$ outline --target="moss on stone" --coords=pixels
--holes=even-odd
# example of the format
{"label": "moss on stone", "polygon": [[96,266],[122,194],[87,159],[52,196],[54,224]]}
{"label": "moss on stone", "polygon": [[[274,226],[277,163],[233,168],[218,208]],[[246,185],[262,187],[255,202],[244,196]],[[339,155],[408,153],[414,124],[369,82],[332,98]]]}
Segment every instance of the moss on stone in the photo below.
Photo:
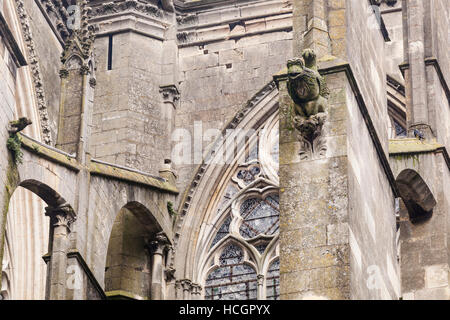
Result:
{"label": "moss on stone", "polygon": [[22,145],[22,142],[20,138],[17,134],[13,134],[8,138],[7,143],[7,149],[11,151],[15,164],[21,164],[23,160],[23,153],[21,149]]}
{"label": "moss on stone", "polygon": [[[19,176],[16,164],[13,159],[9,158],[9,162],[7,172],[5,187],[5,191],[3,197],[2,220],[1,230],[2,232],[0,233],[2,236],[0,240],[0,261],[3,261],[3,254],[5,234],[7,215],[9,210],[10,200],[15,190],[19,184]],[[0,267],[0,282],[1,284],[2,273]]]}

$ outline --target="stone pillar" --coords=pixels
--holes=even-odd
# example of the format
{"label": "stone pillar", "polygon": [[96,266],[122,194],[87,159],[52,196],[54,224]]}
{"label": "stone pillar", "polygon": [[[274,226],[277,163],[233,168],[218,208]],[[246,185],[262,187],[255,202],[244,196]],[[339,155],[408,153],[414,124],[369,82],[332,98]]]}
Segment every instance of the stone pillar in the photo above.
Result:
{"label": "stone pillar", "polygon": [[261,274],[257,276],[257,284],[258,288],[257,289],[258,295],[257,299],[260,300],[264,300],[263,292],[264,284],[264,275]]}
{"label": "stone pillar", "polygon": [[404,69],[404,73],[406,92],[407,118],[408,134],[411,138],[415,136],[414,131],[417,130],[427,138],[432,138],[432,130],[430,126],[427,96],[427,80],[425,60],[425,31],[426,1],[418,0],[403,0],[404,45],[405,49],[405,54],[404,58],[408,67]]}
{"label": "stone pillar", "polygon": [[71,229],[71,224],[75,221],[76,217],[75,213],[68,203],[57,207],[46,207],[46,215],[50,217],[50,234],[51,236],[49,246],[50,260],[48,261],[47,272],[47,280],[46,299],[55,300],[64,300],[65,298],[66,284],[67,254],[70,244],[69,236]]}
{"label": "stone pillar", "polygon": [[323,56],[329,54],[330,43],[328,31],[326,11],[326,4],[324,0],[294,0],[294,9],[293,13],[294,25],[294,56],[299,56],[304,48],[312,48],[319,56]]}
{"label": "stone pillar", "polygon": [[150,242],[149,246],[152,257],[152,261],[151,299],[154,300],[161,300],[163,297],[163,281],[164,271],[163,258],[164,252],[169,243],[167,236],[162,232],[157,234],[154,240]]}
{"label": "stone pillar", "polygon": [[85,158],[89,148],[88,143],[92,119],[92,114],[94,94],[94,90],[96,83],[94,76],[94,62],[92,48],[93,48],[94,36],[87,21],[87,4],[85,0],[79,0],[77,4],[81,7],[82,13],[80,27],[73,30],[65,45],[61,60],[63,65],[60,71],[61,83],[61,92],[59,116],[58,133],[56,147],[70,154],[76,154],[78,162],[85,164],[86,160]]}
{"label": "stone pillar", "polygon": [[[294,0],[294,59],[287,62],[287,68],[274,77],[279,89],[280,147],[280,299],[366,299],[397,298],[396,288],[398,276],[394,271],[396,262],[394,203],[392,173],[386,167],[387,131],[383,125],[387,111],[384,84],[386,77],[382,65],[384,38],[369,2],[356,0],[336,1],[312,0]],[[380,287],[366,285],[373,266],[381,273]],[[376,54],[366,48],[377,47]],[[375,222],[383,223],[383,232]],[[374,25],[368,23],[369,17],[375,21]]]}

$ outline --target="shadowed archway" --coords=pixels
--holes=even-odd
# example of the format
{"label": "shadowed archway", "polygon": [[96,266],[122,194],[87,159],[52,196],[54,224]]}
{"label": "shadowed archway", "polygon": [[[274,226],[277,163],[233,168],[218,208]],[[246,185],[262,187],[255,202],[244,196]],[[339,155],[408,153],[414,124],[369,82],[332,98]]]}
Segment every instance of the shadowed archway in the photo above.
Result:
{"label": "shadowed archway", "polygon": [[409,169],[405,169],[397,177],[396,181],[400,195],[408,211],[411,222],[415,223],[423,221],[431,217],[433,212],[433,210],[437,203],[431,191],[428,186],[419,174],[415,170]]}

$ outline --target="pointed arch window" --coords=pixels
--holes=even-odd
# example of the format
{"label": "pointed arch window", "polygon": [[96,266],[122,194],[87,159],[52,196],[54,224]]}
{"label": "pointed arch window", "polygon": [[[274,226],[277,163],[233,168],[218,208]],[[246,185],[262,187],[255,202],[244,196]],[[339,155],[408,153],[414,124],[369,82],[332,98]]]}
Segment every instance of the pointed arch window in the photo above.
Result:
{"label": "pointed arch window", "polygon": [[234,171],[230,176],[230,180],[224,189],[222,198],[219,202],[216,219],[212,222],[215,231],[210,234],[208,244],[209,252],[204,259],[203,276],[203,289],[204,298],[208,300],[238,300],[279,299],[279,204],[278,173],[278,134],[277,117],[273,116],[259,133],[257,138],[253,142],[246,146],[247,151],[244,163],[238,164]]}

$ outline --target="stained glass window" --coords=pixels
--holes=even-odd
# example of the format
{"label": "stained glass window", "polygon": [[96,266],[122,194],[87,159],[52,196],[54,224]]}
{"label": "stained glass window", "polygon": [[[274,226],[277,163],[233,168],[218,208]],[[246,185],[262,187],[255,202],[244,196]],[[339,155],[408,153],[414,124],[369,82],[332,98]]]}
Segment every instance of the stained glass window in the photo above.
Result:
{"label": "stained glass window", "polygon": [[242,249],[236,245],[230,244],[224,248],[219,259],[220,263],[219,267],[209,274],[205,286],[205,300],[255,300],[257,297],[257,276],[255,270],[244,262],[244,255]]}
{"label": "stained glass window", "polygon": [[229,233],[229,228],[231,221],[231,217],[228,215],[224,222],[223,222],[216,235],[212,243],[211,248],[215,245]]}
{"label": "stained glass window", "polygon": [[266,277],[266,299],[269,300],[278,300],[279,298],[279,270],[280,264],[279,260],[275,260],[270,266]]}
{"label": "stained glass window", "polygon": [[279,200],[277,195],[272,195],[265,199],[253,198],[247,199],[241,206],[240,213],[244,220],[240,228],[240,234],[245,238],[249,239],[261,234],[272,235],[278,232],[279,224]]}
{"label": "stained glass window", "polygon": [[396,136],[406,136],[407,134],[406,129],[402,126],[396,121],[394,119],[394,123],[396,134]]}

